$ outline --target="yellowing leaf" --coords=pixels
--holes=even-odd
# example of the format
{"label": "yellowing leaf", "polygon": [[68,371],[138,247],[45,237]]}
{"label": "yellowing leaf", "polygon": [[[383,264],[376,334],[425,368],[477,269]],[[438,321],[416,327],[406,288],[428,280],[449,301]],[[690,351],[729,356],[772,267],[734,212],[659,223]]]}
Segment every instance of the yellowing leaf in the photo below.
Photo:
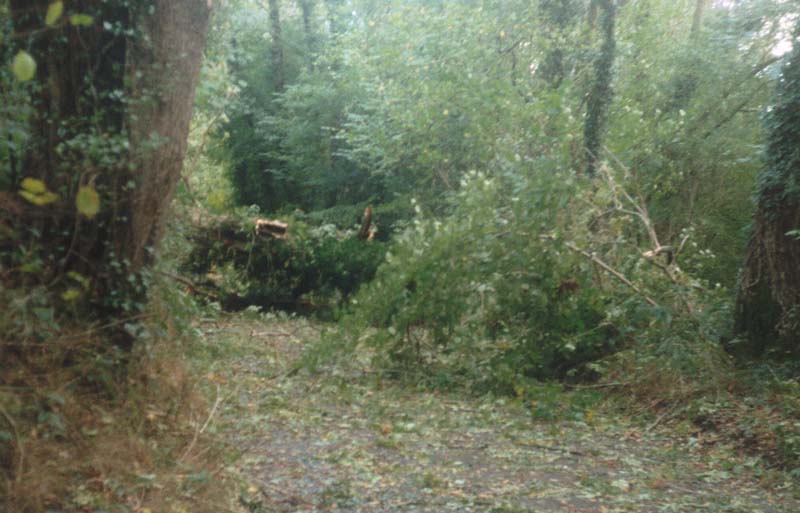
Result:
{"label": "yellowing leaf", "polygon": [[69,302],[73,301],[80,297],[81,293],[78,289],[74,288],[70,288],[61,294],[62,300]]}
{"label": "yellowing leaf", "polygon": [[71,15],[69,19],[71,24],[74,26],[91,26],[95,20],[92,16],[84,14],[75,14]]}
{"label": "yellowing leaf", "polygon": [[46,205],[54,202],[59,199],[58,195],[49,191],[39,196],[39,200],[37,204],[42,205]]}
{"label": "yellowing leaf", "polygon": [[20,82],[27,82],[35,77],[37,66],[35,59],[27,52],[22,50],[17,53],[12,62],[11,70],[14,75]]}
{"label": "yellowing leaf", "polygon": [[78,273],[73,271],[68,271],[67,276],[79,283],[85,290],[89,290],[90,282],[88,278]]}
{"label": "yellowing leaf", "polygon": [[48,8],[45,19],[46,26],[53,26],[61,17],[63,13],[64,6],[63,1],[59,1],[51,2]]}
{"label": "yellowing leaf", "polygon": [[25,178],[21,183],[22,189],[31,193],[36,194],[41,194],[46,192],[47,190],[45,183],[40,180],[31,178]]}
{"label": "yellowing leaf", "polygon": [[22,189],[19,193],[23,198],[36,205],[42,206],[53,202],[59,199],[57,195],[47,190],[46,184],[40,180],[32,178],[27,178],[22,181],[21,186]]}
{"label": "yellowing leaf", "polygon": [[90,186],[82,186],[79,190],[76,199],[76,205],[79,212],[83,215],[89,218],[94,218],[100,210],[100,197],[96,190]]}
{"label": "yellowing leaf", "polygon": [[38,206],[43,206],[54,202],[58,200],[58,196],[53,193],[48,191],[41,194],[36,194],[25,190],[18,192],[21,196],[30,202]]}

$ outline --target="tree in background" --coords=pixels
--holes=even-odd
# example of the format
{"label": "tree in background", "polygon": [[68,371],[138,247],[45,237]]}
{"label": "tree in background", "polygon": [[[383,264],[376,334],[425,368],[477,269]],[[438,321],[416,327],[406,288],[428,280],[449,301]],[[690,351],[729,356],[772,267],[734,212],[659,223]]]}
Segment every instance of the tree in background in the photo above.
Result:
{"label": "tree in background", "polygon": [[783,65],[775,102],[767,118],[768,137],[766,153],[766,167],[759,177],[754,228],[740,281],[736,313],[736,332],[747,339],[746,347],[750,352],[759,354],[771,349],[781,349],[800,354],[800,246],[800,122],[800,21],[796,27],[793,40],[795,47]]}
{"label": "tree in background", "polygon": [[558,88],[568,73],[568,63],[567,54],[572,46],[568,38],[569,31],[579,20],[579,14],[583,9],[579,2],[575,0],[539,0],[542,28],[545,32],[547,46],[545,55],[536,73],[553,88]]}
{"label": "tree in background", "polygon": [[280,14],[280,4],[279,0],[269,0],[268,4],[270,23],[270,36],[272,40],[271,51],[271,64],[273,76],[273,80],[276,92],[279,93],[283,91],[285,87],[284,55]]}
{"label": "tree in background", "polygon": [[593,6],[600,10],[600,28],[602,35],[602,44],[594,64],[594,77],[587,99],[587,110],[584,125],[584,145],[586,153],[587,164],[585,173],[589,176],[594,175],[600,157],[602,146],[602,136],[608,113],[608,109],[613,97],[612,85],[614,60],[616,51],[615,24],[617,8],[613,0],[595,0]]}
{"label": "tree in background", "polygon": [[301,0],[299,1],[302,14],[303,24],[306,46],[308,71],[313,73],[316,50],[315,33],[315,29],[312,23],[312,17],[314,12],[315,2],[314,0]]}

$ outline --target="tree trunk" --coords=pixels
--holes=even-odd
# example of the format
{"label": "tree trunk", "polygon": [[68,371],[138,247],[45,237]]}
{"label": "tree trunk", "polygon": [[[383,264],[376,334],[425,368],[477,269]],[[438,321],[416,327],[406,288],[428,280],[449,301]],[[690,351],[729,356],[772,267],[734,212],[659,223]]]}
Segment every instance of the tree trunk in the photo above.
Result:
{"label": "tree trunk", "polygon": [[585,173],[589,176],[593,176],[600,156],[602,145],[602,136],[605,126],[608,108],[612,99],[612,71],[616,50],[615,28],[616,8],[613,0],[595,0],[594,4],[600,8],[600,23],[603,39],[599,54],[594,63],[594,78],[587,99],[587,111],[584,124],[584,146],[587,159],[587,164]]}
{"label": "tree trunk", "polygon": [[[741,273],[737,300],[735,329],[737,337],[745,343],[743,347],[750,355],[758,355],[770,350],[787,351],[800,355],[800,152],[797,145],[800,140],[800,45],[796,45],[783,67],[775,104],[767,119],[768,139],[766,169],[760,174],[754,228],[744,266]],[[795,29],[795,39],[800,36],[800,21]]]}
{"label": "tree trunk", "polygon": [[572,0],[539,0],[539,7],[542,17],[542,26],[548,46],[537,73],[553,90],[558,88],[566,75],[566,54],[563,41],[567,40],[567,31],[575,21],[579,10]]}
{"label": "tree trunk", "polygon": [[314,71],[315,49],[315,41],[314,30],[312,26],[312,18],[314,7],[314,0],[300,0],[300,7],[301,7],[307,56],[306,57],[307,66],[309,71]]}
{"label": "tree trunk", "polygon": [[[22,176],[11,186],[19,190],[21,178],[39,179],[60,198],[50,206],[26,205],[24,213],[12,220],[18,236],[15,243],[22,247],[37,248],[42,261],[39,273],[6,277],[4,285],[26,287],[44,283],[56,303],[76,276],[81,278],[81,299],[71,299],[72,311],[99,321],[137,314],[146,294],[142,279],[131,279],[152,262],[166,212],[181,170],[210,13],[209,0],[153,0],[145,6],[131,7],[127,0],[88,0],[70,3],[69,7],[90,16],[89,22],[73,24],[65,17],[52,27],[44,27],[42,20],[51,0],[10,0],[10,11],[17,40],[29,42],[28,50],[37,62],[36,87],[30,88],[34,113],[30,120],[30,146],[21,159]],[[95,216],[81,215],[75,207],[79,187],[94,189],[100,196],[100,212]],[[15,265],[8,253],[0,252],[0,265]],[[130,350],[131,340],[119,344]]]}
{"label": "tree trunk", "polygon": [[[135,101],[128,117],[133,154],[132,159],[136,172],[136,188],[132,196],[131,219],[129,234],[125,235],[124,254],[128,255],[135,272],[150,261],[146,249],[157,246],[166,212],[181,174],[193,109],[195,91],[202,63],[210,12],[208,0],[156,0],[155,15],[140,15],[136,25],[149,37],[136,39],[130,53],[129,71],[133,72],[131,93]],[[161,142],[155,148],[145,149],[156,133]]]}
{"label": "tree trunk", "polygon": [[699,36],[700,30],[702,27],[702,23],[704,15],[708,2],[708,0],[696,0],[695,8],[694,10],[690,35],[691,40],[695,40]]}
{"label": "tree trunk", "polygon": [[326,0],[327,10],[329,22],[329,29],[331,36],[336,37],[341,31],[341,15],[340,11],[343,1],[344,0]]}
{"label": "tree trunk", "polygon": [[274,88],[276,92],[282,92],[285,88],[284,56],[280,15],[280,5],[279,0],[269,0],[270,35],[272,40],[271,52],[273,79]]}

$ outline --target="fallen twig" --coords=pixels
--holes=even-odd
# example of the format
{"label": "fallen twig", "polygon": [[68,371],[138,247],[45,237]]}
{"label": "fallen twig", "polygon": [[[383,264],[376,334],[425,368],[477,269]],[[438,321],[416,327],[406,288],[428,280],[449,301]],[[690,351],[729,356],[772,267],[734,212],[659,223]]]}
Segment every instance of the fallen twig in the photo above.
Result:
{"label": "fallen twig", "polygon": [[545,450],[553,452],[557,452],[564,453],[574,456],[584,457],[588,455],[583,452],[565,448],[563,447],[554,447],[536,443],[521,442],[517,440],[512,440],[513,443],[521,447],[527,447]]}
{"label": "fallen twig", "polygon": [[655,421],[648,426],[645,430],[645,434],[651,431],[657,426],[666,418],[667,418],[673,414],[678,407],[674,407],[668,409],[658,416]]}
{"label": "fallen twig", "polygon": [[184,461],[194,447],[200,435],[204,433],[216,413],[217,410],[222,401],[220,386],[218,384],[216,388],[217,389],[216,400],[203,426],[196,430],[191,441],[178,460],[179,461]]}
{"label": "fallen twig", "polygon": [[253,337],[271,336],[280,337],[290,337],[295,336],[294,333],[282,332],[259,332],[251,331],[250,336]]}
{"label": "fallen twig", "polygon": [[623,387],[627,387],[631,384],[627,382],[614,382],[612,383],[602,383],[596,384],[580,385],[576,384],[574,385],[567,385],[573,389],[598,389],[602,388]]}
{"label": "fallen twig", "polygon": [[659,307],[659,304],[654,300],[645,294],[644,291],[632,282],[621,273],[610,266],[595,255],[578,247],[574,244],[566,241],[565,246],[569,249],[585,257],[590,260],[623,283],[636,292],[649,304],[655,307]]}
{"label": "fallen twig", "polygon": [[199,294],[204,296],[213,300],[217,300],[219,299],[218,295],[212,292],[204,290],[198,285],[186,278],[167,272],[163,271],[159,271],[160,274],[175,281],[184,285],[188,288],[190,293],[195,294]]}

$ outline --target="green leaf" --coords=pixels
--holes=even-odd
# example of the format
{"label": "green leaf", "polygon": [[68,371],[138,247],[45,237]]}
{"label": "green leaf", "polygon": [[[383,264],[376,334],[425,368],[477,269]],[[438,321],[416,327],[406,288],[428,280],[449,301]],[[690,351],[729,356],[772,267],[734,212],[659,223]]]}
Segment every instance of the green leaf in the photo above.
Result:
{"label": "green leaf", "polygon": [[74,301],[80,297],[81,293],[79,289],[74,288],[70,288],[61,294],[61,299],[67,302],[71,302]]}
{"label": "green leaf", "polygon": [[89,218],[92,218],[96,216],[100,209],[100,197],[96,190],[90,186],[82,186],[79,190],[76,199],[76,205],[79,212],[83,215]]}
{"label": "green leaf", "polygon": [[49,322],[54,320],[54,312],[52,308],[33,308],[33,312],[36,317],[39,321],[45,322]]}
{"label": "green leaf", "polygon": [[35,77],[37,66],[35,59],[27,52],[21,49],[16,55],[13,60],[11,68],[14,75],[20,82],[27,82]]}
{"label": "green leaf", "polygon": [[63,13],[64,6],[63,2],[59,0],[51,3],[48,8],[45,19],[45,24],[48,26],[53,26],[61,17]]}
{"label": "green leaf", "polygon": [[92,16],[84,14],[75,14],[70,16],[69,20],[71,25],[76,26],[80,26],[87,27],[93,25],[94,19]]}

